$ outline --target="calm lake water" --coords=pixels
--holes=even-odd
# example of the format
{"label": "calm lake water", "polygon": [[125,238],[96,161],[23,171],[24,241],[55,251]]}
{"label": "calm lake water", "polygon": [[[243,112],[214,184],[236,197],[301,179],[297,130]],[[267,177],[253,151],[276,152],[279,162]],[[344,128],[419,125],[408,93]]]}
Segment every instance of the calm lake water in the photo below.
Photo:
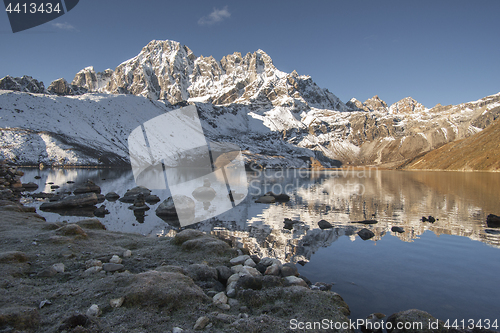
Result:
{"label": "calm lake water", "polygon": [[[299,272],[314,282],[334,283],[333,290],[341,295],[350,307],[352,319],[363,318],[374,312],[381,312],[387,315],[403,310],[414,308],[423,310],[442,320],[483,319],[500,320],[500,229],[487,228],[486,219],[487,214],[500,215],[500,173],[422,172],[382,171],[366,169],[354,171],[313,171],[298,170],[247,172],[249,191],[244,201],[233,209],[212,219],[189,226],[231,239],[261,256],[272,256],[288,262],[305,262],[304,266],[299,265]],[[36,192],[51,192],[50,183],[62,186],[55,191],[70,190],[90,179],[100,186],[104,194],[113,191],[121,195],[136,186],[131,170],[101,169],[54,169],[50,170],[24,169],[23,182],[33,181],[41,186]],[[101,219],[108,229],[150,235],[173,235],[179,229],[174,223],[161,220],[154,212],[158,204],[152,206],[142,221],[137,221],[127,203],[104,201],[110,214]],[[288,203],[258,204],[253,201],[267,191],[288,193],[291,198]],[[63,216],[53,213],[39,212],[50,221],[77,221],[83,217]],[[355,233],[365,227],[376,233],[372,239],[364,241]],[[284,217],[302,221],[291,230],[282,229]],[[316,223],[322,219],[329,221],[335,228],[321,230]],[[152,190],[163,200],[170,196],[169,190]],[[351,222],[375,218],[378,224],[366,225]],[[435,223],[422,222],[421,217],[430,215],[438,219]],[[391,232],[392,225],[401,227],[406,231],[402,234]],[[39,206],[41,201],[25,198],[27,205]]]}

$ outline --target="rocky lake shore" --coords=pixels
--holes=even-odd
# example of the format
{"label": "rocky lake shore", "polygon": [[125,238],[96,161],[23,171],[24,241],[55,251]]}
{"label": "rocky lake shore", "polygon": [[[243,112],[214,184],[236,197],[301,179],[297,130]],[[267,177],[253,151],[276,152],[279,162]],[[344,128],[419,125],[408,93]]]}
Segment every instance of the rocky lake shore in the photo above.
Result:
{"label": "rocky lake shore", "polygon": [[[311,332],[352,331],[349,307],[330,285],[321,283],[311,284],[306,277],[300,277],[295,266],[272,258],[259,258],[243,248],[235,249],[229,241],[192,229],[185,229],[169,237],[148,237],[138,234],[107,231],[98,219],[82,219],[76,223],[51,222],[36,213],[34,207],[26,207],[19,203],[19,195],[23,188],[20,179],[21,174],[12,166],[2,163],[0,167],[0,332],[273,332],[289,332],[304,331],[291,323],[312,323],[327,320],[340,328],[306,330]],[[424,329],[414,331],[448,331],[440,321],[434,329],[425,329],[429,321],[437,321],[430,314],[417,310],[407,310],[387,316],[375,313],[370,320],[383,320],[394,324],[419,321],[424,323]],[[412,331],[395,329],[391,332]],[[449,329],[455,332],[467,331]]]}

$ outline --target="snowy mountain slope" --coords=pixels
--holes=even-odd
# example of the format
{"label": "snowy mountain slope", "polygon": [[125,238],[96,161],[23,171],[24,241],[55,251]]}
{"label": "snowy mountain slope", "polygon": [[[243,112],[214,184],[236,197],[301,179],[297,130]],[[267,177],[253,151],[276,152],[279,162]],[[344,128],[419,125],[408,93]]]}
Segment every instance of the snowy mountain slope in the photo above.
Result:
{"label": "snowy mountain slope", "polygon": [[2,155],[21,164],[33,164],[43,163],[49,165],[91,165],[108,164],[121,165],[128,164],[128,153],[127,138],[131,131],[142,123],[168,110],[165,104],[134,96],[89,94],[82,96],[63,97],[50,95],[21,93],[1,90],[0,94],[1,130],[0,142]]}
{"label": "snowy mountain slope", "polygon": [[500,154],[498,154],[500,147],[498,140],[500,136],[500,120],[496,120],[492,125],[487,127],[485,130],[475,134],[465,139],[451,142],[435,150],[431,151],[423,156],[412,161],[404,168],[414,170],[451,170],[468,171],[472,170],[493,171],[500,171]]}
{"label": "snowy mountain slope", "polygon": [[[160,101],[153,101],[144,97],[125,95],[88,94],[81,96],[60,96],[14,92],[1,90],[0,95],[0,112],[1,116],[0,155],[23,165],[37,165],[41,163],[48,165],[129,165],[128,137],[133,130],[145,122],[175,108]],[[199,104],[197,106],[207,140],[236,142],[245,151],[247,164],[253,162],[259,165],[268,165],[288,167],[305,167],[310,158],[315,156],[314,152],[281,141],[260,122],[248,115],[245,107],[235,109],[232,114],[226,112],[214,117],[214,106],[210,104]],[[171,135],[176,135],[175,128],[167,128]],[[186,142],[179,142],[180,146]]]}
{"label": "snowy mountain slope", "polygon": [[[362,165],[403,162],[452,141],[468,137],[480,131],[500,116],[500,93],[475,102],[467,103],[434,112],[434,108],[423,112],[394,114],[372,111],[341,112],[333,110],[312,108],[308,111],[297,112],[293,107],[258,108],[253,105],[232,104],[227,106],[216,106],[210,103],[195,102],[207,140],[236,143],[242,149],[247,164],[256,164],[263,167],[308,167],[313,160],[318,160],[326,167],[349,164]],[[161,101],[154,101],[140,96],[105,94],[88,94],[80,96],[61,96],[1,91],[0,96],[1,131],[0,142],[0,154],[21,164],[76,165],[124,165],[129,163],[127,139],[132,130],[143,123],[177,107]]]}

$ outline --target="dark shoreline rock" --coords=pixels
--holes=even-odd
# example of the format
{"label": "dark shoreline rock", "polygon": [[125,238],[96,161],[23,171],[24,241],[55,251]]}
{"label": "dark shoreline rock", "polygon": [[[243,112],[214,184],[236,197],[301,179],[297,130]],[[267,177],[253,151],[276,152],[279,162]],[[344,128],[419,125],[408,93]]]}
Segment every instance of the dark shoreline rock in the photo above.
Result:
{"label": "dark shoreline rock", "polygon": [[142,186],[137,186],[132,189],[128,190],[127,191],[124,195],[124,196],[118,199],[120,201],[126,203],[134,203],[134,202],[140,194],[144,195],[144,197],[145,197],[149,196],[151,192],[152,191],[147,188]]}
{"label": "dark shoreline rock", "polygon": [[362,240],[366,240],[370,239],[376,235],[370,230],[365,228],[363,228],[357,233]]}
{"label": "dark shoreline rock", "polygon": [[351,221],[351,223],[360,224],[377,224],[378,222],[378,221],[373,219],[369,219],[369,220]]}
{"label": "dark shoreline rock", "polygon": [[102,189],[93,182],[94,181],[88,180],[83,186],[79,187],[73,191],[73,194],[77,195],[80,194],[89,193],[93,193],[100,194]]}
{"label": "dark shoreline rock", "polygon": [[319,228],[322,229],[326,229],[333,228],[333,225],[329,222],[325,220],[320,220],[318,223]]}
{"label": "dark shoreline rock", "polygon": [[66,209],[87,207],[96,205],[98,202],[98,198],[96,193],[92,192],[90,193],[78,194],[73,196],[69,196],[61,199],[62,200],[51,202],[47,202],[43,203],[40,207],[41,210],[59,210]]}
{"label": "dark shoreline rock", "polygon": [[402,227],[394,226],[391,229],[392,232],[400,233],[404,233],[405,232],[403,228]]}
{"label": "dark shoreline rock", "polygon": [[489,214],[487,217],[487,226],[490,227],[500,227],[500,216],[495,215],[493,214]]}

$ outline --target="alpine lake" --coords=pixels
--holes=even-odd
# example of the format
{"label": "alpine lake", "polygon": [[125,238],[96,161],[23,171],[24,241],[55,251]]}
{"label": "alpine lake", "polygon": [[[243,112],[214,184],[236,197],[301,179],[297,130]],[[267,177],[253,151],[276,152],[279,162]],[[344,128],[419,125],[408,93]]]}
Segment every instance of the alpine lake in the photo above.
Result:
{"label": "alpine lake", "polygon": [[[261,257],[273,257],[285,262],[298,263],[299,273],[313,282],[333,283],[332,291],[339,293],[350,307],[352,320],[363,318],[376,311],[387,315],[410,308],[423,310],[444,321],[488,320],[500,324],[500,228],[489,228],[485,220],[489,214],[500,215],[500,173],[472,172],[437,172],[389,171],[365,168],[336,170],[259,170],[246,172],[248,195],[235,207],[220,215],[188,226],[232,241],[233,246],[245,247]],[[100,187],[103,194],[113,191],[122,196],[136,185],[132,171],[125,169],[48,169],[21,168],[24,173],[22,183],[34,182],[40,187],[32,193],[70,191],[90,180]],[[159,196],[161,200],[140,218],[136,218],[128,203],[106,201],[102,203],[110,213],[99,220],[110,230],[142,234],[152,237],[172,236],[181,228],[178,223],[158,217],[154,212],[159,204],[170,196],[169,190],[152,190],[152,194]],[[36,210],[49,221],[64,221],[73,222],[93,216],[92,211],[77,214],[87,217],[63,215]],[[268,191],[289,194],[290,201],[267,204],[254,202]],[[27,206],[39,207],[44,200],[24,196],[21,200]],[[356,233],[365,227],[375,233],[371,239],[364,240]],[[323,230],[317,225],[320,220],[327,220],[333,227]],[[284,218],[299,221],[291,228],[285,229]],[[422,217],[434,216],[435,222],[422,221]],[[374,224],[355,223],[363,220],[377,220]],[[401,227],[403,232],[391,231],[392,227]],[[59,185],[59,189],[51,189],[51,185]]]}

